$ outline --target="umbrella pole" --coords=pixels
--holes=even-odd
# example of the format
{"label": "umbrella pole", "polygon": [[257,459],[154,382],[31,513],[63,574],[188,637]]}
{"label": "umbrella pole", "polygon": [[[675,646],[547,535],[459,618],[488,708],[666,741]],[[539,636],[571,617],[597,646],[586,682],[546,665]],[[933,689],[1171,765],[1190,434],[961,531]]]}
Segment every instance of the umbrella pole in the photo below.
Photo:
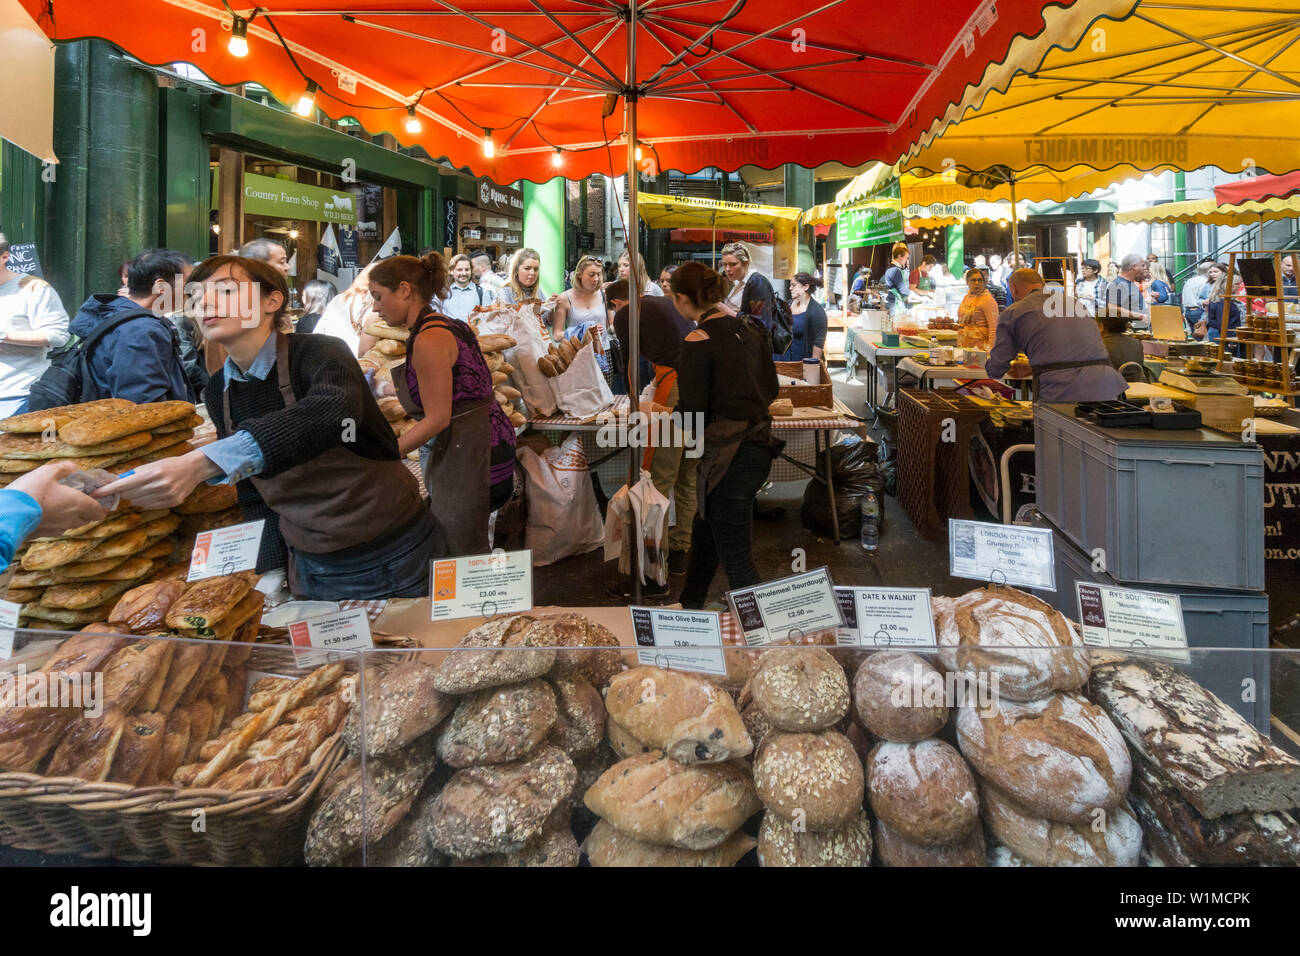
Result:
{"label": "umbrella pole", "polygon": [[[1016,196],[1015,177],[1013,173],[1009,181],[1011,205],[1012,241],[1012,251],[1015,257],[1019,256],[1017,203]],[[1018,268],[1018,258],[1012,258],[1012,271]]]}
{"label": "umbrella pole", "polygon": [[711,239],[711,255],[710,268],[717,269],[716,246],[716,210],[712,210],[710,215],[711,221],[712,234]]}
{"label": "umbrella pole", "polygon": [[[627,78],[625,100],[627,140],[626,149],[628,192],[629,315],[627,352],[630,389],[629,400],[629,415],[639,411],[639,300],[642,290],[637,288],[639,273],[638,169],[636,159],[636,147],[638,139],[637,114],[637,81],[636,58],[637,0],[630,0],[627,27]],[[632,600],[635,605],[641,602],[642,582],[635,512],[633,505],[629,538]],[[640,458],[635,440],[635,428],[629,431],[630,461],[628,475],[629,492],[640,478]]]}

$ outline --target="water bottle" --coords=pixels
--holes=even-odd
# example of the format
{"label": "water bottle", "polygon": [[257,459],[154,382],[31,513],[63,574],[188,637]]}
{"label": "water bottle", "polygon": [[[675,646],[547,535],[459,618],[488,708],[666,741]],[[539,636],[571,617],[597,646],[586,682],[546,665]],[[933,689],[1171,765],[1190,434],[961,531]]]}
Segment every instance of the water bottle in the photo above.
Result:
{"label": "water bottle", "polygon": [[860,509],[861,513],[860,540],[862,548],[867,551],[874,551],[878,549],[878,545],[880,514],[880,502],[875,492],[869,489],[861,501]]}

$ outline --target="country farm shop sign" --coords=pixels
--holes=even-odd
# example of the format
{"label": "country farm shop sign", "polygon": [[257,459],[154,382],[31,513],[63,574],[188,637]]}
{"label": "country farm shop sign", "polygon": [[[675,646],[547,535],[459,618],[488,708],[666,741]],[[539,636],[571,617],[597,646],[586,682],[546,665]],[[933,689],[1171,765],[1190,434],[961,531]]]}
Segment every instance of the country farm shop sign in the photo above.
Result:
{"label": "country farm shop sign", "polygon": [[841,248],[853,248],[880,243],[900,241],[904,235],[904,226],[900,184],[898,179],[893,179],[887,185],[864,199],[839,209],[837,213],[837,245]]}
{"label": "country farm shop sign", "polygon": [[246,173],[243,178],[243,205],[245,214],[287,219],[312,220],[355,226],[358,222],[353,194],[294,182],[289,180]]}

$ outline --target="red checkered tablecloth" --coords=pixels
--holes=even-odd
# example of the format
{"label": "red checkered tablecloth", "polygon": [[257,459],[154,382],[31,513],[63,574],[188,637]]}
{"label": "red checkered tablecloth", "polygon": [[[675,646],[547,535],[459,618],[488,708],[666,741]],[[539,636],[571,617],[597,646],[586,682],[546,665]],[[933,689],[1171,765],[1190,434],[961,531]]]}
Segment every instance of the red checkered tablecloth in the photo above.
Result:
{"label": "red checkered tablecloth", "polygon": [[616,419],[626,418],[629,411],[629,400],[627,395],[615,396],[613,404],[596,416],[589,418],[580,418],[559,414],[548,416],[532,416],[527,420],[530,426],[540,429],[598,429],[603,418],[612,417]]}
{"label": "red checkered tablecloth", "polygon": [[372,626],[384,610],[387,604],[386,600],[342,600],[338,602],[340,611],[358,608],[364,608]]}

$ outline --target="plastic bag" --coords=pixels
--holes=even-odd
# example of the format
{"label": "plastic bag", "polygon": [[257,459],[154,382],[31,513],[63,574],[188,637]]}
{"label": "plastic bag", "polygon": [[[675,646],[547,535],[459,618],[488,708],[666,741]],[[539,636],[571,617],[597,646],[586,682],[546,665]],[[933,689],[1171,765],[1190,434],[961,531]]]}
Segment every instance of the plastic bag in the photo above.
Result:
{"label": "plastic bag", "polygon": [[591,481],[580,435],[572,432],[561,445],[550,448],[540,456],[528,446],[518,448],[518,459],[524,470],[526,480],[527,524],[525,530],[525,546],[532,551],[533,566],[544,566],[572,555],[586,553],[602,545],[605,537],[604,526]]}
{"label": "plastic bag", "polygon": [[617,560],[620,574],[631,575],[631,546],[628,540],[629,512],[635,519],[636,537],[639,549],[639,565],[643,580],[665,585],[668,579],[666,536],[669,502],[654,486],[648,471],[642,470],[638,482],[630,489],[624,484],[609,502],[605,531],[605,561]]}
{"label": "plastic bag", "polygon": [[[60,484],[88,495],[99,488],[116,481],[125,475],[118,475],[101,468],[96,468],[73,472],[59,481]],[[97,500],[106,511],[114,511],[120,502],[121,495],[111,495]]]}
{"label": "plastic bag", "polygon": [[[878,472],[876,457],[877,449],[874,443],[855,437],[831,447],[830,454],[840,538],[848,538],[857,535],[860,529],[860,503],[867,491],[874,491],[879,496],[884,492],[884,483]],[[825,482],[813,479],[805,490],[801,508],[801,518],[806,528],[827,537],[833,533],[829,494]],[[816,472],[819,477],[825,477],[825,457],[818,457]]]}

